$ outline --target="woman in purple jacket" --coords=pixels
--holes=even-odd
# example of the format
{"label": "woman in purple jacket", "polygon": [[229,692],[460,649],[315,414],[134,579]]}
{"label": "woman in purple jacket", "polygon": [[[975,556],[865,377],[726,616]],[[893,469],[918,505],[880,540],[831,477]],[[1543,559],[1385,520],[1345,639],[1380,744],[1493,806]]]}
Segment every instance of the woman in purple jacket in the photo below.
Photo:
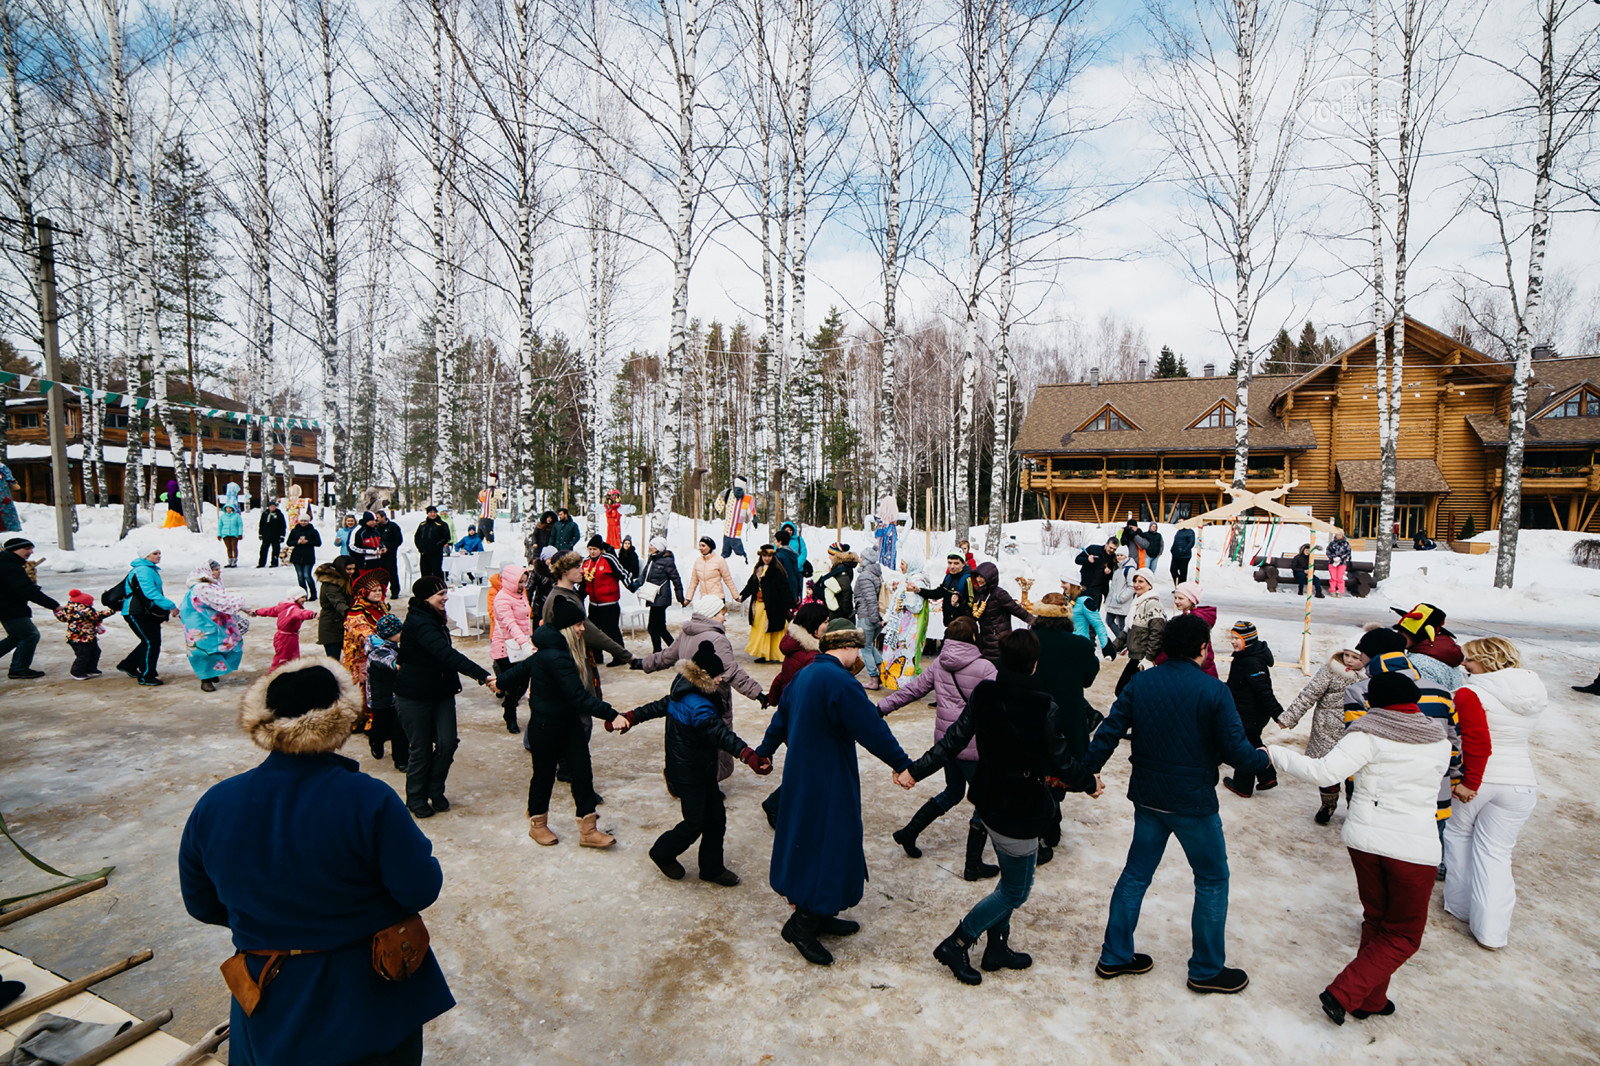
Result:
{"label": "woman in purple jacket", "polygon": [[[970,617],[958,617],[948,624],[940,653],[930,668],[911,678],[901,680],[899,688],[876,705],[884,715],[923,697],[932,689],[936,697],[935,743],[942,739],[952,724],[958,719],[977,685],[998,675],[995,664],[982,656],[978,624]],[[916,842],[920,833],[964,798],[971,783],[977,764],[976,740],[971,741],[955,758],[944,765],[946,786],[943,792],[921,805],[906,826],[891,835],[909,857],[918,858],[922,853]],[[995,877],[999,867],[981,862],[987,833],[975,812],[969,822],[964,878],[969,881]]]}

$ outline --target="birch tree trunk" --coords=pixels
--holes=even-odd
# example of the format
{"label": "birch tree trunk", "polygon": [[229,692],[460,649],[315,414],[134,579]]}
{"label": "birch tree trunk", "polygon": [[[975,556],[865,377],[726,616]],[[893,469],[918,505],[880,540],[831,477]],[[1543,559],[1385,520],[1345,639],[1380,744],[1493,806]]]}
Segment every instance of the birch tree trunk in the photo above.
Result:
{"label": "birch tree trunk", "polygon": [[[1558,0],[1542,0],[1540,5],[1541,27],[1540,71],[1537,92],[1537,143],[1528,268],[1522,309],[1517,318],[1513,382],[1508,419],[1508,431],[1495,581],[1496,588],[1513,587],[1517,546],[1521,522],[1521,494],[1527,418],[1527,400],[1531,377],[1531,327],[1542,305],[1545,257],[1549,239],[1553,152],[1553,133],[1556,104],[1554,38],[1558,22]],[[1507,263],[1509,275],[1511,262],[1508,250]]]}
{"label": "birch tree trunk", "polygon": [[430,117],[430,164],[432,169],[433,191],[430,238],[432,242],[434,298],[433,314],[434,384],[436,392],[435,443],[429,490],[432,502],[443,510],[453,507],[451,446],[455,432],[455,414],[451,400],[455,392],[451,322],[451,304],[447,274],[445,217],[448,164],[445,142],[445,42],[442,13],[436,13],[434,19],[432,94]]}
{"label": "birch tree trunk", "polygon": [[965,314],[960,379],[958,427],[955,437],[956,454],[954,531],[958,540],[968,537],[972,516],[972,458],[975,440],[975,394],[978,365],[977,352],[981,262],[981,227],[987,163],[988,117],[987,85],[989,29],[985,0],[963,0],[962,11],[967,79],[970,196],[968,218],[968,262],[964,294]]}
{"label": "birch tree trunk", "polygon": [[[1370,3],[1371,47],[1369,60],[1370,104],[1368,119],[1369,179],[1369,207],[1371,214],[1372,269],[1371,278],[1373,297],[1372,325],[1374,331],[1376,390],[1378,401],[1378,430],[1381,456],[1388,455],[1392,448],[1392,431],[1387,400],[1388,354],[1384,290],[1385,272],[1382,245],[1382,216],[1379,119],[1380,111],[1380,51],[1381,33],[1377,0]],[[1392,493],[1388,498],[1391,510],[1387,517],[1383,512],[1381,500],[1374,572],[1375,578],[1380,581],[1388,576],[1391,552],[1389,538],[1383,535],[1386,521],[1392,524]]]}
{"label": "birch tree trunk", "polygon": [[901,17],[900,0],[889,0],[888,51],[888,70],[889,109],[887,125],[888,147],[886,168],[887,188],[885,205],[883,331],[879,394],[877,409],[878,431],[876,472],[877,494],[895,492],[898,455],[896,412],[896,386],[898,345],[897,295],[899,281],[900,197],[902,138],[902,92],[900,80],[907,35]]}
{"label": "birch tree trunk", "polygon": [[[810,372],[811,358],[805,335],[808,231],[807,226],[808,185],[807,156],[814,55],[815,0],[795,0],[795,36],[792,47],[799,66],[795,80],[788,138],[792,164],[791,180],[793,191],[792,235],[789,249],[790,296],[786,366],[789,381],[805,380]],[[806,438],[793,424],[798,411],[789,410],[790,426],[786,433],[790,474],[787,484],[791,515],[798,518],[800,512],[800,491],[804,487],[799,472],[805,466],[814,442]]]}
{"label": "birch tree trunk", "polygon": [[516,71],[512,74],[515,95],[516,153],[519,166],[516,223],[516,267],[518,334],[517,361],[517,414],[511,440],[513,463],[511,502],[513,513],[520,515],[523,544],[531,544],[538,517],[535,507],[520,507],[521,500],[533,501],[536,491],[533,461],[536,435],[532,419],[535,389],[533,298],[535,233],[534,203],[537,175],[536,147],[533,128],[535,101],[530,75],[534,62],[531,6],[536,0],[514,0]]}
{"label": "birch tree trunk", "polygon": [[1011,81],[1012,55],[1010,36],[1011,0],[1000,0],[1001,86],[1001,270],[999,300],[999,351],[995,369],[994,402],[994,431],[991,464],[989,522],[985,552],[997,557],[1001,546],[1009,475],[1008,446],[1011,383],[1009,341],[1013,293],[1014,154]]}
{"label": "birch tree trunk", "polygon": [[[252,302],[251,353],[248,412],[253,415],[264,414],[269,406],[275,377],[273,354],[274,329],[272,275],[273,216],[268,166],[270,106],[265,39],[266,0],[256,0],[253,30],[254,60],[252,69],[253,87],[250,139],[255,161],[255,180],[250,215],[251,284],[256,295]],[[251,437],[259,427],[258,499],[262,505],[272,496],[271,483],[276,473],[276,463],[269,445],[270,437],[265,426],[256,427],[246,422],[246,468],[243,488],[247,503],[249,498],[248,461]]]}
{"label": "birch tree trunk", "polygon": [[339,272],[337,233],[339,199],[334,148],[333,75],[333,31],[330,0],[319,0],[317,15],[321,49],[321,88],[317,123],[319,164],[318,173],[319,199],[318,218],[322,305],[318,325],[322,362],[321,442],[323,453],[317,480],[318,496],[313,505],[322,508],[327,498],[323,477],[331,474],[336,506],[348,506],[350,491],[347,450],[348,434],[340,404],[340,390],[346,377],[340,365],[340,340],[338,314]]}
{"label": "birch tree trunk", "polygon": [[[677,94],[676,174],[677,212],[671,235],[673,258],[673,277],[670,339],[662,374],[664,417],[655,472],[655,518],[652,535],[667,535],[673,500],[681,475],[681,430],[683,374],[688,352],[688,318],[689,278],[693,255],[693,222],[697,180],[694,159],[694,113],[698,89],[697,52],[702,27],[699,0],[686,0],[683,6],[681,47],[676,68]],[[670,17],[663,7],[664,31],[669,39],[673,36]]]}
{"label": "birch tree trunk", "polygon": [[1248,475],[1249,433],[1249,389],[1253,374],[1253,355],[1250,345],[1253,216],[1251,208],[1251,183],[1254,169],[1255,127],[1252,68],[1255,58],[1255,0],[1235,0],[1238,50],[1237,110],[1234,118],[1236,161],[1234,213],[1236,237],[1232,247],[1236,277],[1236,312],[1234,350],[1238,366],[1236,380],[1234,471],[1232,482],[1235,487],[1245,488]]}

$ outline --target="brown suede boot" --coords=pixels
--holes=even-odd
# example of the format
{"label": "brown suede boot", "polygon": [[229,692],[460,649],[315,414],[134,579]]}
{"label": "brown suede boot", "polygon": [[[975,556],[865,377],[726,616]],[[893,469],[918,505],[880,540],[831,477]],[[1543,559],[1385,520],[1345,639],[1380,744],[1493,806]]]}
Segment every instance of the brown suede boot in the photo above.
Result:
{"label": "brown suede boot", "polygon": [[612,846],[616,842],[614,837],[597,829],[598,814],[591,813],[579,819],[580,833],[579,842],[580,846],[587,847],[603,848]]}
{"label": "brown suede boot", "polygon": [[559,838],[547,826],[547,815],[529,816],[529,825],[528,836],[541,846],[551,846],[559,843]]}

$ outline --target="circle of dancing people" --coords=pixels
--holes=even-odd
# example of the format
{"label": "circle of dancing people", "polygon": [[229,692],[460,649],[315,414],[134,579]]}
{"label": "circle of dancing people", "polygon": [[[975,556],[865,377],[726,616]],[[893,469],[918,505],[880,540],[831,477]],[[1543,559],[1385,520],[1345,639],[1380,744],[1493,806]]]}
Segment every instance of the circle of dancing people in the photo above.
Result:
{"label": "circle of dancing people", "polygon": [[[617,839],[601,827],[590,749],[594,722],[619,735],[663,721],[663,777],[681,818],[649,845],[648,858],[666,879],[684,880],[689,849],[699,881],[732,889],[741,879],[728,863],[725,781],[740,764],[766,777],[783,750],[780,784],[761,805],[773,830],[768,883],[791,907],[777,934],[808,963],[825,966],[860,923],[845,914],[862,901],[867,871],[857,746],[867,749],[907,791],[940,774],[944,786],[889,835],[909,861],[924,856],[920,835],[965,799],[970,803],[962,878],[993,885],[973,898],[931,955],[965,985],[1033,962],[1012,944],[1014,914],[1028,903],[1038,868],[1052,861],[1072,794],[1101,798],[1104,766],[1127,744],[1133,823],[1125,863],[1111,892],[1095,976],[1106,981],[1150,973],[1158,963],[1136,947],[1143,898],[1174,836],[1195,879],[1185,986],[1196,994],[1238,994],[1250,980],[1227,954],[1229,865],[1217,784],[1244,803],[1294,777],[1319,788],[1312,824],[1329,827],[1345,796],[1343,831],[1361,914],[1360,949],[1317,997],[1331,1023],[1394,1014],[1389,981],[1420,946],[1435,883],[1443,881],[1443,905],[1486,949],[1506,946],[1516,897],[1510,854],[1537,797],[1530,743],[1547,700],[1543,684],[1504,638],[1456,642],[1439,607],[1422,603],[1335,651],[1286,707],[1274,694],[1272,649],[1248,619],[1230,625],[1225,679],[1213,646],[1217,615],[1184,564],[1172,563],[1173,592],[1158,591],[1159,535],[1091,546],[1078,556],[1081,573],[1033,603],[1004,589],[994,561],[977,562],[963,543],[938,568],[830,544],[827,571],[813,580],[799,528],[787,523],[755,555],[738,593],[726,560],[739,546],[703,538],[686,587],[663,537],[650,539],[645,561],[625,564],[610,541],[595,535],[581,552],[531,543],[531,564],[504,567],[493,582],[493,674],[453,648],[442,605],[450,590],[433,574],[416,581],[404,623],[387,611],[388,572],[344,557],[321,569],[320,656],[284,661],[250,691],[245,723],[271,755],[259,769],[219,785],[198,805],[184,836],[183,882],[192,915],[220,924],[263,892],[253,863],[226,842],[259,803],[294,805],[273,791],[272,769],[307,789],[358,790],[354,805],[404,806],[413,817],[382,825],[380,869],[392,861],[418,881],[401,909],[420,911],[438,894],[438,866],[415,822],[450,810],[445,788],[457,743],[455,701],[462,675],[490,688],[531,759],[526,832],[536,846],[557,847],[567,834],[550,818],[556,783],[569,785],[579,848],[611,849]],[[412,1010],[400,1047],[420,1051],[420,1024],[449,1008],[448,991],[345,986],[332,966],[319,971],[290,957],[272,979],[316,989],[281,1001],[355,1001],[360,1009]],[[323,761],[352,731],[367,731],[375,758],[389,742],[406,778],[403,801],[329,773]],[[671,673],[662,696],[627,710],[605,699],[605,667]],[[930,695],[934,700],[933,742],[916,758],[900,745],[884,717]],[[637,591],[650,617],[651,654],[635,657],[621,639],[619,601],[621,588]],[[731,605],[743,603],[751,628],[747,657],[781,664],[767,689],[742,668],[725,626]],[[734,693],[773,712],[755,744],[733,730]],[[1086,699],[1103,659],[1127,657],[1104,715]],[[1269,722],[1289,730],[1311,715],[1305,751],[1263,740]],[[292,929],[303,905],[278,894],[271,904]],[[673,601],[691,611],[675,638],[663,618]],[[253,1038],[257,1023],[236,998],[234,1023]],[[286,1043],[281,1017],[259,1025]],[[344,615],[343,630],[323,627],[330,610]],[[325,875],[349,891],[347,870]],[[360,829],[323,826],[323,837]]]}

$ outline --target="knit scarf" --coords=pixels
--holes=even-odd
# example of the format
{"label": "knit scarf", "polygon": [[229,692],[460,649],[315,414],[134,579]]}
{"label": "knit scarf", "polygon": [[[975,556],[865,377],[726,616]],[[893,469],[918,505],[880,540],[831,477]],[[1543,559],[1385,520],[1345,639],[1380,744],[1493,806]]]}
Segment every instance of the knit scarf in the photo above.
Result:
{"label": "knit scarf", "polygon": [[1421,715],[1417,704],[1400,704],[1390,708],[1373,708],[1347,727],[1347,732],[1367,732],[1379,737],[1403,743],[1418,744],[1431,743],[1446,739],[1446,731],[1442,720]]}

